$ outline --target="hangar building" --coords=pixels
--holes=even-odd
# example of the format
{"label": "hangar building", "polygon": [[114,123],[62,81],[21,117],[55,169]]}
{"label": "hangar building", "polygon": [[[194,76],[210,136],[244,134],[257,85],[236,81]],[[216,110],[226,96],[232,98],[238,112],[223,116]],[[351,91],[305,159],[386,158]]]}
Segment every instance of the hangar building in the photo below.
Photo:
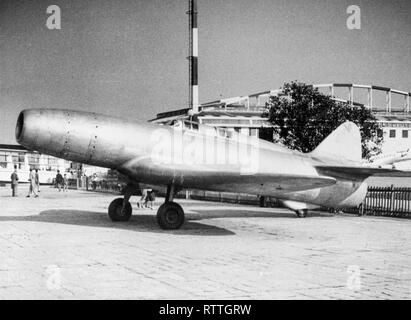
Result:
{"label": "hangar building", "polygon": [[[382,148],[382,153],[390,153],[411,149],[411,124],[410,101],[411,93],[380,86],[334,83],[336,84],[318,84],[313,86],[321,92],[328,94],[336,101],[346,102],[352,105],[363,106],[371,109],[375,115],[383,131],[384,138]],[[229,132],[233,131],[243,134],[266,138],[263,136],[273,134],[266,128],[272,128],[266,116],[268,110],[266,103],[270,96],[278,96],[285,95],[281,89],[269,90],[245,96],[233,97],[200,104],[198,113],[191,117],[189,108],[160,113],[149,122],[168,125],[182,119],[184,124],[196,130],[196,124],[202,124],[224,129]],[[398,164],[397,169],[411,169],[411,161],[407,161]],[[345,93],[349,96],[345,99],[341,98]]]}

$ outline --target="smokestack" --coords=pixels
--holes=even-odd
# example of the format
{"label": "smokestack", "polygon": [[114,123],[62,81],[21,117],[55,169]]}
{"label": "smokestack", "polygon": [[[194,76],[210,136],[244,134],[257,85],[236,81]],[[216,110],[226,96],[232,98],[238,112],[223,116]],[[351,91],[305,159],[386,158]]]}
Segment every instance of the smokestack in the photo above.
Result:
{"label": "smokestack", "polygon": [[189,106],[193,114],[198,112],[199,99],[198,88],[198,39],[197,16],[197,0],[188,0],[189,4],[189,8],[188,12],[189,18]]}

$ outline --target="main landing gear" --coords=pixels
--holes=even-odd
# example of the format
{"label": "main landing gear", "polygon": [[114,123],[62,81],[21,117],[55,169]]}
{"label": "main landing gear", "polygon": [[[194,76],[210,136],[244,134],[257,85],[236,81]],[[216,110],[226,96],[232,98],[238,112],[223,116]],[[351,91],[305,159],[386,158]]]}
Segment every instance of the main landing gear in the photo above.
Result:
{"label": "main landing gear", "polygon": [[117,198],[110,203],[108,210],[108,214],[111,220],[115,222],[120,221],[127,221],[131,218],[132,212],[132,207],[129,201],[129,200],[135,189],[135,186],[132,184],[127,184],[124,190],[124,199],[122,198]]}
{"label": "main landing gear", "polygon": [[172,201],[175,193],[174,185],[169,185],[167,188],[167,192],[166,196],[165,201],[159,208],[157,212],[157,222],[162,229],[179,229],[184,222],[185,218],[184,211],[180,205]]}
{"label": "main landing gear", "polygon": [[[172,201],[176,191],[174,185],[169,185],[167,188],[167,192],[165,202],[159,208],[157,212],[157,222],[160,227],[167,230],[175,229],[179,229],[185,221],[184,211],[180,205]],[[129,200],[136,187],[132,184],[128,184],[124,190],[124,198],[117,198],[110,203],[108,210],[108,214],[111,220],[116,222],[119,221],[128,221],[132,214],[132,208]]]}

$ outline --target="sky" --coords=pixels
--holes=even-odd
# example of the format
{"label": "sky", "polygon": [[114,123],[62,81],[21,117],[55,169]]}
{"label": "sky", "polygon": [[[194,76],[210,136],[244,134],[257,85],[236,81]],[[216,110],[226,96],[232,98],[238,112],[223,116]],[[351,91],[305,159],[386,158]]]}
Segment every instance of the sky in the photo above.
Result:
{"label": "sky", "polygon": [[[188,35],[187,0],[90,0],[40,1],[0,0],[0,143],[15,144],[14,129],[18,113],[27,108],[54,108],[84,110],[140,120],[153,119],[157,113],[187,107],[188,103]],[[355,83],[385,86],[404,91],[411,91],[411,3],[407,0],[348,0],[198,0],[199,54],[199,87],[200,103],[232,96],[244,95],[281,87],[284,82],[295,80],[307,83]],[[61,10],[61,30],[49,30],[46,26],[48,5],[58,5]],[[347,7],[354,4],[361,8],[361,30],[347,29]]]}

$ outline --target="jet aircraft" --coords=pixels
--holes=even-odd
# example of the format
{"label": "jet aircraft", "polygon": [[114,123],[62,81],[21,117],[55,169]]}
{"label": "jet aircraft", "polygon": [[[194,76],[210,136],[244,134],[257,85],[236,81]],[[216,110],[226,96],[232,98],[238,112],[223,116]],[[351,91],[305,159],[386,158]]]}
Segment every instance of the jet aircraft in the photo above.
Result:
{"label": "jet aircraft", "polygon": [[359,206],[364,199],[367,191],[365,179],[373,175],[402,176],[404,172],[389,169],[362,167],[361,162],[361,142],[359,129],[353,122],[345,122],[333,132],[311,153],[301,153],[277,144],[239,134],[231,136],[218,134],[217,128],[209,127],[204,130],[187,130],[182,126],[164,126],[81,111],[50,109],[29,109],[21,112],[18,117],[15,134],[17,142],[29,149],[61,158],[92,165],[114,169],[128,177],[128,183],[123,196],[112,201],[108,209],[108,215],[112,221],[128,221],[133,211],[129,200],[138,183],[142,183],[167,186],[165,201],[157,210],[157,222],[162,229],[179,229],[185,221],[183,208],[173,200],[177,191],[184,189],[195,189],[244,193],[274,197],[283,201],[285,205],[296,212],[298,216],[306,217],[308,207],[321,206],[337,208]]}

